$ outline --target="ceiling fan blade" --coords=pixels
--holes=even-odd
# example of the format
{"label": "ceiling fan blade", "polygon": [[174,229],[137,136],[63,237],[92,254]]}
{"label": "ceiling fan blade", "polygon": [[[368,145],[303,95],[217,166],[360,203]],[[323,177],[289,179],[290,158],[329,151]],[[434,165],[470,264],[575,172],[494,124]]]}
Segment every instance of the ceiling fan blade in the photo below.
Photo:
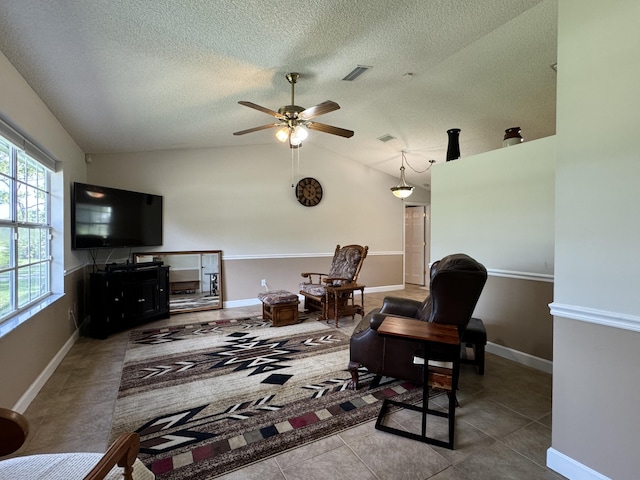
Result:
{"label": "ceiling fan blade", "polygon": [[285,117],[281,114],[275,111],[248,101],[239,101],[238,103],[245,106],[255,109],[273,116],[279,119],[284,119]]}
{"label": "ceiling fan blade", "polygon": [[317,116],[331,112],[340,109],[340,106],[335,102],[329,100],[308,108],[299,113],[299,118],[304,120],[308,120]]}
{"label": "ceiling fan blade", "polygon": [[340,136],[347,138],[353,137],[354,133],[353,131],[333,126],[315,122],[311,122],[306,126],[310,129],[315,130],[322,132]]}
{"label": "ceiling fan blade", "polygon": [[282,124],[278,123],[272,123],[274,124],[269,124],[240,131],[232,133],[234,134],[232,135],[242,135],[262,130],[279,126]]}

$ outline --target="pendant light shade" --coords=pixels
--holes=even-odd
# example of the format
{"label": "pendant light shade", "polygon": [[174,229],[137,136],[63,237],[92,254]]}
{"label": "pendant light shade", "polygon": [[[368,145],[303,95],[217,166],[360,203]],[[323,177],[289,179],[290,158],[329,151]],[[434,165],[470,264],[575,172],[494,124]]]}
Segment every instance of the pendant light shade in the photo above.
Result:
{"label": "pendant light shade", "polygon": [[289,136],[289,127],[285,126],[277,130],[275,135],[277,139],[281,142],[284,142],[288,140]]}
{"label": "pendant light shade", "polygon": [[303,126],[299,125],[292,129],[290,136],[290,140],[291,144],[295,146],[301,144],[308,136],[308,131]]}
{"label": "pendant light shade", "polygon": [[401,173],[400,178],[400,184],[390,189],[395,197],[403,199],[409,197],[413,193],[414,187],[408,184],[405,179],[404,154],[402,151],[402,164],[400,170]]}
{"label": "pendant light shade", "polygon": [[288,140],[291,146],[295,148],[301,146],[302,142],[308,137],[308,130],[304,126],[300,125],[294,126],[285,126],[281,128],[276,131],[275,135],[278,140],[282,142],[286,142]]}

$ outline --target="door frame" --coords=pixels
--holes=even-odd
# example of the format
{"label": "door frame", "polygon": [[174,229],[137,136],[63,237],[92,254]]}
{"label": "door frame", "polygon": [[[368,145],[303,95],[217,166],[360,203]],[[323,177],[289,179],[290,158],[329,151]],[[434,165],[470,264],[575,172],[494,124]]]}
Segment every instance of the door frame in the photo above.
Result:
{"label": "door frame", "polygon": [[406,279],[406,257],[405,244],[406,240],[405,223],[405,209],[408,207],[412,207],[423,206],[426,215],[425,220],[425,229],[424,236],[425,240],[424,253],[424,286],[428,286],[427,275],[431,263],[430,258],[430,248],[431,244],[430,240],[431,228],[431,207],[430,203],[422,202],[411,202],[405,200],[402,211],[402,237],[403,259],[403,286],[406,286],[405,277]]}

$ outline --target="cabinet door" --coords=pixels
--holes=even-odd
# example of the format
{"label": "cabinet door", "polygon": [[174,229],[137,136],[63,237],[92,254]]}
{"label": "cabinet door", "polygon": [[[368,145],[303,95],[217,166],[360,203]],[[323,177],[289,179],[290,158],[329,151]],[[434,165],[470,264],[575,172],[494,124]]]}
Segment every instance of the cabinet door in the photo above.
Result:
{"label": "cabinet door", "polygon": [[158,314],[165,314],[168,316],[170,308],[169,285],[169,267],[160,267],[158,270]]}
{"label": "cabinet door", "polygon": [[158,308],[157,282],[153,280],[148,280],[143,282],[131,283],[128,282],[123,285],[124,309],[124,314],[126,319],[134,320],[154,314]]}

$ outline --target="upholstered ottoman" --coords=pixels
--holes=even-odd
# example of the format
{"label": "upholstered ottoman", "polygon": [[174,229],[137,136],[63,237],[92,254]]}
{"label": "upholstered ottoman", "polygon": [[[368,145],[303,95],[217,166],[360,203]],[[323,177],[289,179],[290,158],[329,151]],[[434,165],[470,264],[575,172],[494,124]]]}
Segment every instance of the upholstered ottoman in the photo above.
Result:
{"label": "upholstered ottoman", "polygon": [[262,311],[263,319],[267,320],[271,320],[274,327],[298,323],[298,308],[299,300],[297,295],[285,290],[275,290],[273,291],[262,292],[258,294],[258,298],[262,303]]}
{"label": "upholstered ottoman", "polygon": [[485,353],[485,346],[487,342],[487,333],[482,320],[477,318],[471,318],[461,339],[461,344],[473,347],[473,359],[462,358],[461,363],[477,364],[479,374],[484,375]]}

